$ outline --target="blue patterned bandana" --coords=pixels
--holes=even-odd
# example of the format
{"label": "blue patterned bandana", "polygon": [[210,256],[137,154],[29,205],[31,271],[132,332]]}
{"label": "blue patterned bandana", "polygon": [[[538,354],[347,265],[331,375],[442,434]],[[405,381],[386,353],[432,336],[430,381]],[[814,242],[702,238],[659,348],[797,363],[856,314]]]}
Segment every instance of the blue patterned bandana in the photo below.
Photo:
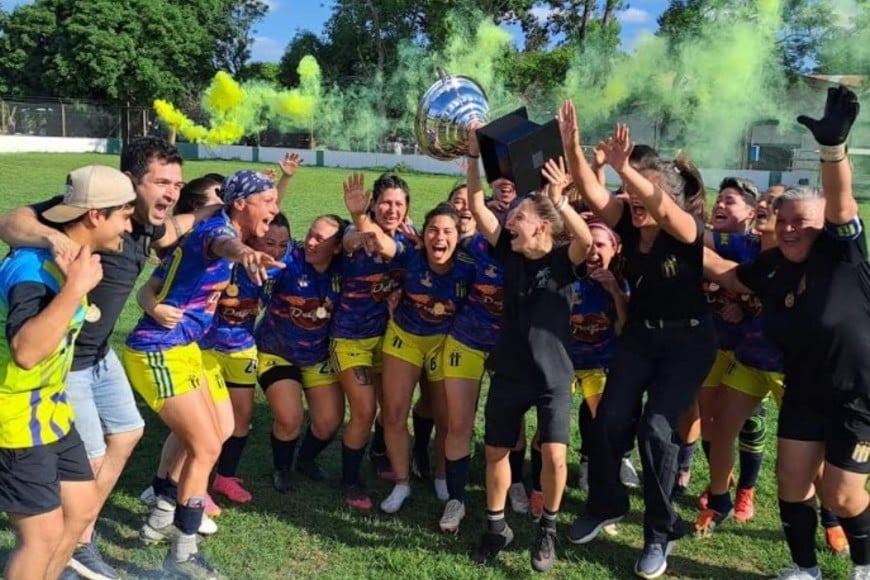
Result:
{"label": "blue patterned bandana", "polygon": [[274,183],[262,173],[244,170],[232,174],[225,179],[220,189],[220,195],[225,205],[231,205],[234,201],[245,198],[275,188]]}

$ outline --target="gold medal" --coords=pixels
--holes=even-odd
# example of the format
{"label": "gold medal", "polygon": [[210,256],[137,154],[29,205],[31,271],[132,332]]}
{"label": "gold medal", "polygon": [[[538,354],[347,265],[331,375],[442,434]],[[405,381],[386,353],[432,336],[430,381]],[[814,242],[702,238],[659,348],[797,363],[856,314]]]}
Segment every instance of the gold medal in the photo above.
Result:
{"label": "gold medal", "polygon": [[229,297],[234,298],[239,295],[239,287],[235,284],[229,284],[225,290],[225,294]]}
{"label": "gold medal", "polygon": [[327,318],[328,314],[328,312],[326,308],[322,306],[319,306],[315,311],[315,316],[318,320],[322,320]]}
{"label": "gold medal", "polygon": [[89,304],[84,317],[86,322],[93,323],[98,322],[101,318],[101,310],[97,305],[93,304]]}
{"label": "gold medal", "polygon": [[446,310],[443,304],[441,303],[437,303],[432,307],[433,314],[437,316],[441,316],[445,314]]}
{"label": "gold medal", "polygon": [[785,305],[788,309],[793,307],[795,302],[795,298],[794,293],[790,292],[786,295],[785,300]]}

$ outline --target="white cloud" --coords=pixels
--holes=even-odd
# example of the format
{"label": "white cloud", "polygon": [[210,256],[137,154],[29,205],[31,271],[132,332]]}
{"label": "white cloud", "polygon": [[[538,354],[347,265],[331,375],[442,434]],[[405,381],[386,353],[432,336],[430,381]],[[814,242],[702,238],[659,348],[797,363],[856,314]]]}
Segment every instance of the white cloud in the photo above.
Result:
{"label": "white cloud", "polygon": [[649,12],[637,8],[629,7],[628,9],[617,12],[617,20],[623,24],[644,24],[651,20]]}
{"label": "white cloud", "polygon": [[254,36],[251,51],[251,62],[278,62],[281,58],[285,49],[285,45],[281,42],[272,38],[263,36]]}
{"label": "white cloud", "polygon": [[551,8],[543,6],[535,6],[530,10],[530,14],[536,18],[538,22],[542,24],[546,23],[553,14],[554,14],[555,10]]}
{"label": "white cloud", "polygon": [[276,0],[261,0],[267,7],[267,13],[274,13],[280,8],[281,4]]}

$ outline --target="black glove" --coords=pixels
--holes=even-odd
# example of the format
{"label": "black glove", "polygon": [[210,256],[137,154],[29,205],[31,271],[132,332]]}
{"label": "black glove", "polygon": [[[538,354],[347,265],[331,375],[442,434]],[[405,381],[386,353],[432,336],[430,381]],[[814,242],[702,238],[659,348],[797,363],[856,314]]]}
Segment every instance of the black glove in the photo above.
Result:
{"label": "black glove", "polygon": [[812,133],[818,144],[825,146],[836,146],[845,143],[851,128],[859,112],[860,108],[857,96],[854,92],[841,85],[836,88],[829,88],[823,117],[817,120],[804,115],[797,117],[797,122],[807,127]]}

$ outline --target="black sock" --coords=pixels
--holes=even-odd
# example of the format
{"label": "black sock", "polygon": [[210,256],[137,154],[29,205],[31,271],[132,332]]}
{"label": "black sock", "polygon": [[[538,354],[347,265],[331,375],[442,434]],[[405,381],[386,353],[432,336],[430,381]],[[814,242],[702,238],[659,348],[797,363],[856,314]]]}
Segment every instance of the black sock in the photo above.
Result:
{"label": "black sock", "polygon": [[507,525],[505,519],[504,510],[494,511],[487,510],[487,530],[491,533],[502,533],[505,529]]}
{"label": "black sock", "polygon": [[740,450],[739,455],[740,472],[737,486],[740,489],[750,489],[755,487],[760,471],[763,457],[763,453],[756,453]]}
{"label": "black sock", "polygon": [[817,566],[817,562],[815,550],[815,532],[817,524],[817,515],[815,498],[801,502],[787,502],[781,499],[779,501],[780,516],[787,543],[794,563],[803,568],[809,568]]}
{"label": "black sock", "polygon": [[248,435],[242,436],[232,436],[224,442],[216,467],[216,473],[224,477],[233,477],[236,475],[243,451],[246,445]]}
{"label": "black sock", "polygon": [[541,477],[542,467],[542,455],[541,451],[533,446],[530,453],[531,459],[531,465],[532,487],[534,491],[542,491]]}
{"label": "black sock", "polygon": [[365,446],[359,449],[352,449],[342,444],[342,478],[341,483],[344,485],[356,485],[359,481],[360,465],[365,452]]}
{"label": "black sock", "polygon": [[162,497],[174,503],[177,502],[177,495],[178,491],[177,482],[173,481],[170,477],[162,478],[155,476],[152,481],[152,489],[154,490],[155,496]]}
{"label": "black sock", "polygon": [[470,460],[470,456],[466,456],[456,460],[446,459],[446,483],[450,499],[457,500],[464,503],[465,499],[465,490],[468,479]]}
{"label": "black sock", "polygon": [[830,528],[842,525],[841,524],[837,516],[830,510],[826,508],[822,505],[819,509],[819,513],[821,524],[824,528]]}
{"label": "black sock", "polygon": [[707,440],[702,440],[701,444],[703,452],[707,461],[708,465],[709,465],[710,456],[711,448],[711,442]]}
{"label": "black sock", "polygon": [[380,455],[384,455],[386,452],[386,446],[384,436],[383,426],[378,422],[376,420],[374,427],[374,435],[372,436],[369,448],[371,454]]}
{"label": "black sock", "polygon": [[175,511],[173,522],[176,528],[186,535],[192,535],[197,533],[201,524],[204,511],[204,501],[199,498],[191,498],[186,506],[177,505]]}
{"label": "black sock", "polygon": [[691,443],[682,443],[679,449],[677,458],[678,472],[687,473],[691,471],[692,463],[698,444],[697,440]]}
{"label": "black sock", "polygon": [[862,566],[870,564],[870,506],[857,516],[849,518],[838,518],[848,540],[850,549],[850,554],[853,564]]}
{"label": "black sock", "polygon": [[556,520],[558,515],[558,511],[554,512],[549,511],[548,509],[544,508],[542,517],[540,521],[541,527],[548,530],[556,530]]}
{"label": "black sock", "polygon": [[428,477],[431,470],[429,452],[429,446],[434,428],[434,419],[424,417],[414,412],[412,414],[412,425],[414,433],[413,446],[413,454],[416,464],[421,476]]}
{"label": "black sock", "polygon": [[313,432],[310,425],[305,436],[299,450],[298,457],[298,461],[313,462],[322,451],[331,443],[332,439],[323,440],[316,437]]}
{"label": "black sock", "polygon": [[274,470],[286,470],[291,468],[293,461],[295,449],[298,439],[294,439],[289,441],[284,441],[277,439],[273,432],[270,436]]}
{"label": "black sock", "polygon": [[721,514],[725,514],[733,508],[733,501],[732,503],[730,492],[726,492],[726,493],[718,495],[710,493],[708,501],[708,508],[713,510]]}
{"label": "black sock", "polygon": [[580,456],[588,456],[588,443],[591,439],[591,434],[593,418],[589,407],[585,400],[580,405],[578,412],[578,421],[579,431],[581,439]]}
{"label": "black sock", "polygon": [[525,448],[518,450],[511,450],[509,454],[509,460],[511,468],[511,483],[513,484],[523,482],[523,465],[525,457]]}

